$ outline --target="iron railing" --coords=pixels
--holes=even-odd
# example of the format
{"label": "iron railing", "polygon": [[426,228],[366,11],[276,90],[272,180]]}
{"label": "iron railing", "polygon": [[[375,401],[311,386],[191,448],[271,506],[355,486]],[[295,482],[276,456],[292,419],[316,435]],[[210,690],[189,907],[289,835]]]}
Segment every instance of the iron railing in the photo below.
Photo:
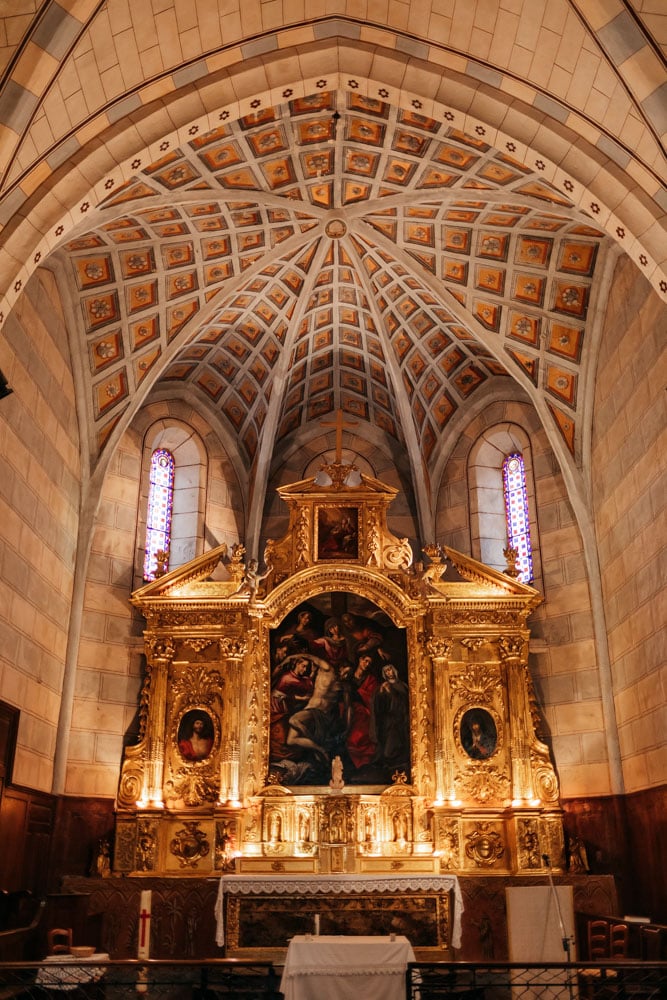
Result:
{"label": "iron railing", "polygon": [[[207,961],[83,961],[20,963],[0,963],[0,1000],[232,1000],[280,1000],[280,966],[263,961],[223,959]],[[409,964],[406,974],[406,1000],[667,1000],[667,962],[653,963],[627,960],[621,962],[549,964],[418,962]]]}
{"label": "iron railing", "polygon": [[618,963],[594,962],[547,964],[418,962],[410,964],[407,973],[406,1000],[513,1000],[667,1000],[667,962],[654,963],[626,960]]}
{"label": "iron railing", "polygon": [[271,962],[227,959],[207,962],[179,961],[82,961],[27,963],[0,963],[0,1000],[69,1000],[157,1000],[225,1000],[232,997],[241,1000],[278,1000],[280,976]]}

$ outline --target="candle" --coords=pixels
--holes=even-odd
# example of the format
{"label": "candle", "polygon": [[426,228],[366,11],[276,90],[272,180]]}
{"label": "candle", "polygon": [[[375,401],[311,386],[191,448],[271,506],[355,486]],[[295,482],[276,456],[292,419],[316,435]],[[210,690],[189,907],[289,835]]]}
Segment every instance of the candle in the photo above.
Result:
{"label": "candle", "polygon": [[150,940],[151,908],[152,894],[151,890],[142,890],[140,896],[139,921],[138,944],[138,959],[148,959],[150,956]]}
{"label": "candle", "polygon": [[314,916],[314,932],[317,937],[320,933],[320,914],[316,913]]}

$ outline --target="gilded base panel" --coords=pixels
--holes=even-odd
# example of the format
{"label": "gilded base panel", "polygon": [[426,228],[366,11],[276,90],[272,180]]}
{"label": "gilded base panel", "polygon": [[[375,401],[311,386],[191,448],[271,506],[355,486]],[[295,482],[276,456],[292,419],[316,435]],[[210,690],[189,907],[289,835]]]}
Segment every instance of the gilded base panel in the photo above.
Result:
{"label": "gilded base panel", "polygon": [[230,957],[246,957],[270,950],[274,957],[282,957],[291,936],[313,932],[315,913],[320,916],[320,933],[324,935],[387,935],[394,933],[408,937],[416,951],[427,949],[440,959],[449,958],[450,920],[450,897],[448,893],[415,892],[396,894],[374,894],[295,896],[258,895],[246,896],[225,896],[226,955]]}

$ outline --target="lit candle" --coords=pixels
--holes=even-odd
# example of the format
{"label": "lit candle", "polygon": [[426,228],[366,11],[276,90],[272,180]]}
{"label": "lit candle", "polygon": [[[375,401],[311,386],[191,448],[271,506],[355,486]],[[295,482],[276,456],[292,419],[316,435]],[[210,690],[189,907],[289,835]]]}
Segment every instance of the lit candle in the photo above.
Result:
{"label": "lit candle", "polygon": [[319,936],[320,932],[320,914],[316,913],[314,916],[314,930],[315,936]]}
{"label": "lit candle", "polygon": [[139,921],[138,946],[138,959],[148,959],[150,956],[150,940],[151,908],[152,894],[151,890],[142,890],[140,896]]}

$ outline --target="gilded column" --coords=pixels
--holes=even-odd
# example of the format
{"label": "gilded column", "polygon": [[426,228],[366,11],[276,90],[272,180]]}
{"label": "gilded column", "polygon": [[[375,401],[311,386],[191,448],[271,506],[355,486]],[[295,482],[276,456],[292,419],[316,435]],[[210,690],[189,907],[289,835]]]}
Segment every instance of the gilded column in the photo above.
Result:
{"label": "gilded column", "polygon": [[175,651],[175,646],[170,638],[152,637],[146,641],[146,652],[149,674],[148,697],[150,706],[147,721],[144,749],[144,785],[142,793],[142,804],[163,807],[163,780],[165,756],[165,725],[167,697],[167,687],[169,670]]}
{"label": "gilded column", "polygon": [[245,640],[225,637],[220,640],[220,652],[227,680],[226,689],[231,699],[225,703],[224,719],[223,724],[226,730],[224,737],[224,750],[221,755],[220,770],[220,785],[219,800],[221,804],[225,803],[238,805],[240,801],[240,723],[241,667],[247,648]]}
{"label": "gilded column", "polygon": [[451,646],[451,640],[431,637],[427,643],[427,648],[433,664],[434,692],[434,725],[436,782],[435,797],[438,803],[454,797],[453,757],[451,749],[451,735],[449,731],[449,711],[448,688],[446,673],[446,666]]}
{"label": "gilded column", "polygon": [[506,671],[509,708],[509,717],[511,724],[512,791],[513,799],[527,803],[535,800],[530,755],[532,720],[528,695],[527,658],[528,643],[523,636],[501,636],[498,641],[499,654]]}

